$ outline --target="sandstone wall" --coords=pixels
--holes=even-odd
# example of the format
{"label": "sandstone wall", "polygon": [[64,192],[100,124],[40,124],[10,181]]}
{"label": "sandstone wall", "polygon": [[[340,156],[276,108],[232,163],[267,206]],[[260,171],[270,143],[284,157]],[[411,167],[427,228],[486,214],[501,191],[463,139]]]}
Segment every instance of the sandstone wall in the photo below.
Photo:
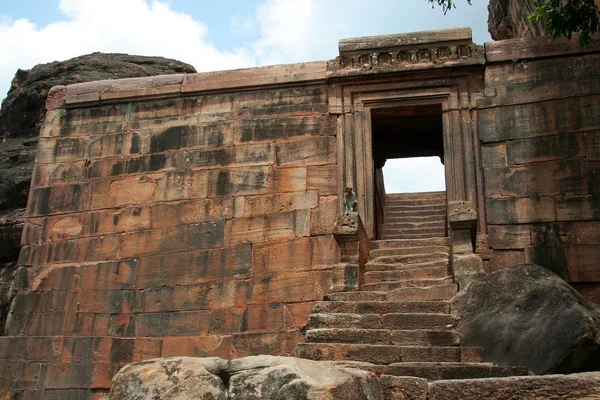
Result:
{"label": "sandstone wall", "polygon": [[583,50],[575,41],[548,38],[518,39],[486,44],[487,62],[485,80],[487,98],[480,102],[478,123],[482,147],[489,241],[492,250],[489,269],[494,270],[522,262],[532,262],[548,267],[568,281],[588,299],[600,303],[600,138],[600,77],[598,73],[600,46],[596,41]]}
{"label": "sandstone wall", "polygon": [[[259,75],[258,81],[245,71],[122,81],[78,85],[55,89],[48,102],[50,110],[40,138],[27,213],[16,295],[0,346],[0,359],[12,359],[11,363],[0,363],[0,376],[12,379],[11,391],[26,389],[60,397],[106,393],[113,373],[130,361],[175,355],[237,357],[257,354],[292,355],[296,344],[304,339],[298,329],[306,323],[313,300],[320,300],[330,287],[332,265],[339,261],[339,250],[332,233],[339,206],[336,161],[335,116],[327,115],[327,90],[320,72],[323,62],[305,67],[315,73],[307,79],[302,66],[251,70]],[[264,76],[289,86],[262,87]],[[225,87],[220,93],[202,94],[211,84]],[[172,98],[144,99],[156,93]],[[226,88],[252,85],[256,88]]]}

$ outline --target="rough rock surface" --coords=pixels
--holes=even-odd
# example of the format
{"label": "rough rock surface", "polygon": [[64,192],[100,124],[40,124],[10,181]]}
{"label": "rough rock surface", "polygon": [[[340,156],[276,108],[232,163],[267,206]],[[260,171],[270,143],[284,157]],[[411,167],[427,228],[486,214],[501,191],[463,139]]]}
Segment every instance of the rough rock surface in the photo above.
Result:
{"label": "rough rock surface", "polygon": [[254,399],[272,400],[315,399],[380,399],[382,395],[381,387],[375,374],[357,369],[337,367],[327,362],[318,362],[288,357],[254,356],[229,361],[218,358],[199,358],[181,357],[152,360],[129,364],[122,369],[114,376],[109,400],[174,399],[211,399],[215,400]]}
{"label": "rough rock surface", "polygon": [[600,373],[584,373],[580,374],[518,377],[463,380],[453,380],[433,382],[429,384],[428,400],[454,400],[489,399],[518,400],[574,399],[600,399]]}
{"label": "rough rock surface", "polygon": [[537,374],[582,372],[600,368],[600,307],[588,302],[563,280],[552,272],[540,266],[529,264],[521,264],[497,271],[473,283],[453,299],[453,312],[461,317],[456,329],[464,336],[463,346],[485,347],[485,361],[506,365],[524,365]]}
{"label": "rough rock surface", "polygon": [[530,21],[527,17],[534,11],[535,7],[532,0],[490,0],[488,7],[488,30],[494,40],[501,40],[515,38],[540,36],[549,34],[545,25],[540,22]]}

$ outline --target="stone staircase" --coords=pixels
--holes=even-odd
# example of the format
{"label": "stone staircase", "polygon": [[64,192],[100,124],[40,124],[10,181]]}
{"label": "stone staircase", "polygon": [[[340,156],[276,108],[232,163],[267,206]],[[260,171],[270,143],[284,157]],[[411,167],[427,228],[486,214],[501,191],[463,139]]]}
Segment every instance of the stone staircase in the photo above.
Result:
{"label": "stone staircase", "polygon": [[383,240],[394,239],[407,239],[441,237],[446,236],[446,199],[445,192],[431,192],[427,193],[417,193],[387,194],[384,212],[385,220],[384,219],[382,238]]}
{"label": "stone staircase", "polygon": [[314,360],[329,360],[344,364],[349,364],[381,374],[401,376],[415,376],[432,380],[527,375],[527,368],[494,366],[483,362],[483,349],[461,347],[461,337],[454,328],[458,320],[450,314],[450,299],[458,292],[449,269],[449,240],[445,235],[445,193],[426,193],[428,194],[388,195],[384,225],[384,239],[371,241],[369,258],[360,291],[331,293],[325,296],[324,300],[314,304],[305,332],[305,342],[298,345],[296,350],[297,356]]}

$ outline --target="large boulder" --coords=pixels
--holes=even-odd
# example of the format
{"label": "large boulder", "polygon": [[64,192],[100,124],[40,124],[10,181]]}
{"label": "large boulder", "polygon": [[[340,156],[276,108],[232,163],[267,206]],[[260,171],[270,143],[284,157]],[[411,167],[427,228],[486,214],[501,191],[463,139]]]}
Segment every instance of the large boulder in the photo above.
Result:
{"label": "large boulder", "polygon": [[453,299],[453,312],[461,318],[456,328],[463,337],[463,345],[485,348],[485,361],[505,365],[521,365],[527,367],[536,374],[563,373],[579,372],[600,369],[600,307],[588,302],[561,278],[547,269],[534,264],[521,264],[494,272],[472,283]]}
{"label": "large boulder", "polygon": [[287,357],[261,356],[254,356],[233,360],[225,360],[218,358],[202,358],[178,357],[145,361],[129,364],[122,369],[114,376],[109,400],[175,399],[181,400],[192,399],[233,400],[238,399],[251,400],[255,399],[270,400],[319,399],[373,400],[382,398],[382,390],[375,373],[350,368],[338,367],[328,362],[320,362]]}
{"label": "large boulder", "polygon": [[494,40],[500,40],[516,38],[541,36],[549,34],[546,26],[543,22],[532,21],[527,17],[535,11],[535,6],[532,0],[490,0],[488,7],[488,30]]}

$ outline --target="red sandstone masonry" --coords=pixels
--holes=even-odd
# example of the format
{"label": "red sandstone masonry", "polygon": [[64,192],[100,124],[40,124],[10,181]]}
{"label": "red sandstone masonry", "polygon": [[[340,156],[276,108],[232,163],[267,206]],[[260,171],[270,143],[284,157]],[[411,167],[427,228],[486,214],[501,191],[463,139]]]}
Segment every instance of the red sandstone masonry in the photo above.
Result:
{"label": "red sandstone masonry", "polygon": [[[433,82],[446,81],[445,72],[460,76],[462,68],[484,68],[484,54],[475,47],[457,48],[456,59],[449,59],[443,47],[416,53],[414,57],[441,56],[432,63],[425,59],[385,64],[385,50],[369,68],[328,71],[328,62],[320,62],[198,74],[94,82],[50,89],[32,185],[21,257],[15,311],[7,322],[6,337],[0,337],[0,377],[10,380],[12,393],[49,398],[96,397],[105,394],[115,371],[127,362],[175,355],[237,357],[259,354],[292,355],[315,300],[321,300],[332,284],[331,266],[339,262],[339,249],[331,233],[340,205],[340,162],[350,162],[337,153],[344,147],[338,95],[335,81],[351,76],[355,85],[374,84],[383,91],[391,81],[410,83],[410,71],[432,74]],[[584,50],[564,42],[535,39],[487,44],[486,96],[476,108],[477,94],[451,105],[465,105],[478,120],[477,135],[481,139],[491,252],[490,267],[496,269],[516,262],[535,261],[551,247],[564,251],[568,279],[581,287],[600,280],[593,261],[598,258],[598,171],[598,82],[593,69],[598,60],[596,41]],[[450,35],[450,42],[464,40],[460,30]],[[468,87],[481,89],[482,82],[472,78]],[[587,285],[584,292],[596,297],[598,291]],[[384,83],[374,83],[378,73],[385,73]]]}

